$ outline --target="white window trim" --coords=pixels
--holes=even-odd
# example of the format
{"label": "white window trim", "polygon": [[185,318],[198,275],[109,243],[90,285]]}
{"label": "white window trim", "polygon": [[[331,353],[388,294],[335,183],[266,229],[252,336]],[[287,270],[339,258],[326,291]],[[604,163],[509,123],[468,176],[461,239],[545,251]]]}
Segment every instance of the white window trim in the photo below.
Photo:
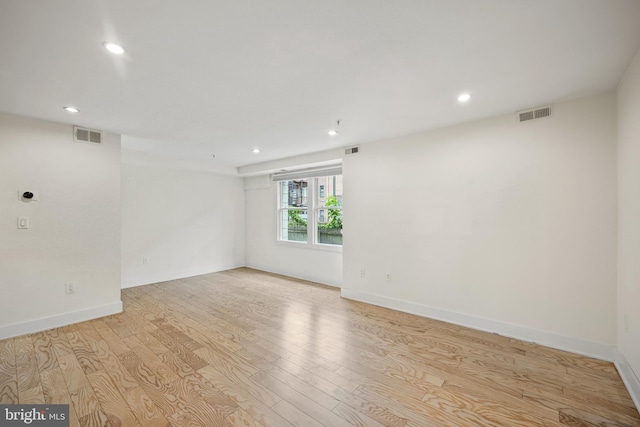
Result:
{"label": "white window trim", "polygon": [[[317,217],[319,209],[328,209],[324,206],[315,206],[318,201],[316,197],[317,177],[301,177],[307,179],[309,183],[307,187],[307,207],[298,209],[307,211],[307,242],[282,240],[282,211],[296,208],[282,208],[282,202],[281,181],[276,181],[277,204],[276,221],[276,242],[278,245],[298,248],[336,252],[342,252],[343,245],[337,245],[317,243]],[[309,219],[312,215],[314,219],[312,228]]]}

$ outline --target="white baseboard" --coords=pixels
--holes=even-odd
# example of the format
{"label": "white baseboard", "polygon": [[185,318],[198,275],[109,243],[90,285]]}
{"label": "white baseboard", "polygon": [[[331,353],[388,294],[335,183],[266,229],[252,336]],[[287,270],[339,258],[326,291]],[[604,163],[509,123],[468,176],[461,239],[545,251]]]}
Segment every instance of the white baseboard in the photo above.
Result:
{"label": "white baseboard", "polygon": [[295,274],[290,272],[284,271],[279,271],[263,265],[251,263],[248,263],[245,267],[266,272],[294,278],[297,279],[313,282],[328,286],[339,288],[342,286],[332,282],[325,277],[323,277],[307,274]]}
{"label": "white baseboard", "polygon": [[233,265],[224,267],[210,271],[192,271],[149,273],[143,276],[132,277],[128,277],[122,280],[121,289],[123,289],[141,286],[152,284],[198,276],[208,274],[244,267],[246,265],[242,264],[243,265]]}
{"label": "white baseboard", "polygon": [[611,362],[614,360],[614,354],[615,346],[592,342],[580,339],[502,322],[436,308],[383,296],[342,288],[341,296],[345,298],[438,320],[483,331],[497,334],[570,352]]}
{"label": "white baseboard", "polygon": [[123,311],[123,306],[121,301],[100,306],[52,316],[0,327],[0,339],[8,338],[42,331],[103,317],[119,313]]}
{"label": "white baseboard", "polygon": [[627,361],[623,354],[616,350],[615,353],[615,361],[614,363],[618,372],[622,379],[638,411],[640,412],[640,380]]}

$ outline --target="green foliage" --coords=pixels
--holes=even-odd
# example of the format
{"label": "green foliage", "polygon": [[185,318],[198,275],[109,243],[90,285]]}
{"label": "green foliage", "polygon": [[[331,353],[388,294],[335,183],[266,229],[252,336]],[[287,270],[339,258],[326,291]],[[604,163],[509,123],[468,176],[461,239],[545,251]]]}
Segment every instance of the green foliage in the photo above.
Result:
{"label": "green foliage", "polygon": [[325,206],[328,207],[328,217],[329,221],[325,224],[322,224],[321,227],[327,229],[343,229],[342,220],[342,211],[336,207],[340,206],[337,199],[334,195],[330,195],[327,199]]}
{"label": "green foliage", "polygon": [[288,213],[288,226],[291,227],[297,225],[306,227],[307,225],[307,221],[300,215],[301,211],[297,210],[289,210]]}

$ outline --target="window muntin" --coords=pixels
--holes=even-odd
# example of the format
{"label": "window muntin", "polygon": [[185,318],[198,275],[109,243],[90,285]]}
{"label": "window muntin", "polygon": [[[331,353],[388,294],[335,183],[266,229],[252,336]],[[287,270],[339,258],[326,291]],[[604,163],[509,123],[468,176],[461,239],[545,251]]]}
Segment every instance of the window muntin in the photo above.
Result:
{"label": "window muntin", "polygon": [[335,247],[342,245],[342,202],[343,198],[342,185],[342,175],[332,175],[301,179],[295,179],[278,182],[279,187],[278,240],[283,241],[306,243],[310,245],[330,245]]}

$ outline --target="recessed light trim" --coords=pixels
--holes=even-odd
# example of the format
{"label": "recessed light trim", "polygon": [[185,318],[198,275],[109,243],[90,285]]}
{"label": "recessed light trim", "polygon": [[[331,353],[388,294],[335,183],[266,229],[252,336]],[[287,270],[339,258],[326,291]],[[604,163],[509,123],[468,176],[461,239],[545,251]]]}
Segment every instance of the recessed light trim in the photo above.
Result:
{"label": "recessed light trim", "polygon": [[77,113],[80,111],[76,107],[66,106],[62,108],[64,109],[64,110],[71,113]]}
{"label": "recessed light trim", "polygon": [[106,42],[102,44],[108,51],[114,54],[118,55],[123,54],[126,50],[121,46],[117,44],[109,42]]}
{"label": "recessed light trim", "polygon": [[338,130],[340,125],[340,119],[336,120],[336,127],[328,131],[328,135],[334,137],[332,136],[336,136],[338,134]]}
{"label": "recessed light trim", "polygon": [[256,154],[260,153],[260,149],[259,148],[256,148],[252,149],[252,151],[255,155]]}
{"label": "recessed light trim", "polygon": [[468,102],[471,98],[471,94],[469,93],[461,93],[457,98],[460,103],[464,103]]}

